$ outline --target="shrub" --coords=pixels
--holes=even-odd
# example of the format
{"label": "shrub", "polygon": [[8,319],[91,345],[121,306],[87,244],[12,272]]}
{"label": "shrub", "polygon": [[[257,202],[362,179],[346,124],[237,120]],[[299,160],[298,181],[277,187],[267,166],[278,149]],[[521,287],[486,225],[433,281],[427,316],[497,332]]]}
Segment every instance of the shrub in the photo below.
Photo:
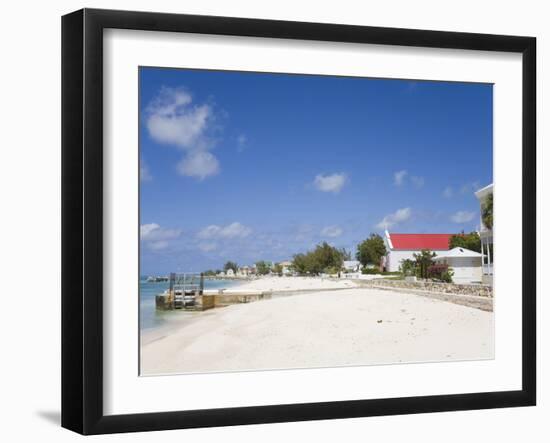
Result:
{"label": "shrub", "polygon": [[415,276],[417,273],[416,266],[416,262],[410,259],[405,259],[401,261],[401,264],[400,269],[404,276]]}
{"label": "shrub", "polygon": [[453,273],[449,268],[447,264],[435,264],[428,267],[427,272],[428,278],[448,283],[452,283],[452,279]]}
{"label": "shrub", "polygon": [[363,268],[362,270],[362,274],[371,275],[379,274],[381,273],[378,268]]}
{"label": "shrub", "polygon": [[451,270],[448,270],[441,275],[441,280],[444,282],[449,283],[453,283],[453,279],[452,278],[454,274],[455,273]]}
{"label": "shrub", "polygon": [[434,263],[433,258],[437,255],[429,249],[423,249],[418,253],[414,253],[413,257],[416,263],[416,276],[424,279],[429,278],[428,273],[428,268],[435,264]]}

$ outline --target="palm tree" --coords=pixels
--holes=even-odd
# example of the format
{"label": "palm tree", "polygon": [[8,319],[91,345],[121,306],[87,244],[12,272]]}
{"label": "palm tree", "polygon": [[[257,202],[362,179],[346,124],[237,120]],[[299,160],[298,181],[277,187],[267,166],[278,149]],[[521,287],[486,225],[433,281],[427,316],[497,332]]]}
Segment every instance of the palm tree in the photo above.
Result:
{"label": "palm tree", "polygon": [[482,220],[484,225],[489,229],[493,229],[493,195],[491,192],[486,198],[482,206]]}
{"label": "palm tree", "polygon": [[428,275],[428,267],[434,264],[433,258],[437,255],[429,249],[422,249],[419,254],[414,252],[413,257],[416,263],[417,271],[418,269],[420,278],[426,279]]}

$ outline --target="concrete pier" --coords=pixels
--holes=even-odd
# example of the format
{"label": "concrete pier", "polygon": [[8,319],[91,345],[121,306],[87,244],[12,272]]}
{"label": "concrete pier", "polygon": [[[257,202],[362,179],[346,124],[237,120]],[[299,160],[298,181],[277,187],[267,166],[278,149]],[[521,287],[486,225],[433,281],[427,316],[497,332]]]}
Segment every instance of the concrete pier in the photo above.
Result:
{"label": "concrete pier", "polygon": [[174,302],[174,297],[170,291],[157,295],[155,300],[157,309],[164,310],[180,309],[191,310],[197,310],[201,311],[218,307],[228,306],[232,304],[247,303],[271,298],[271,293],[263,291],[250,291],[228,290],[220,289],[222,290],[203,290],[202,293],[197,292],[193,295],[187,295],[186,298],[193,299],[193,303],[176,305]]}

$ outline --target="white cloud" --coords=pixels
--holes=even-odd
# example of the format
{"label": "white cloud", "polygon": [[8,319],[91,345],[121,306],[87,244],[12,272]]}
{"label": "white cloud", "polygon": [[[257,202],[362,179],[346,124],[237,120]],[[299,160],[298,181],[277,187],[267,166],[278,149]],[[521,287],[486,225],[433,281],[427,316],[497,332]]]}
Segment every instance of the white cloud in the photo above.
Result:
{"label": "white cloud", "polygon": [[475,212],[465,211],[458,211],[449,218],[455,223],[465,223],[473,220],[475,216]]}
{"label": "white cloud", "polygon": [[200,243],[198,246],[201,251],[205,252],[209,252],[213,251],[217,249],[217,244],[215,243]]}
{"label": "white cloud", "polygon": [[214,146],[214,141],[208,134],[215,116],[211,106],[206,104],[198,105],[192,105],[193,100],[191,94],[184,89],[163,87],[157,95],[146,108],[146,124],[150,137],[158,143],[174,146],[184,152],[184,157],[178,165],[178,171],[183,175],[194,177],[201,179],[219,172],[219,163],[215,156],[208,151]]}
{"label": "white cloud", "polygon": [[322,192],[326,192],[339,193],[346,183],[347,181],[347,175],[344,173],[335,173],[330,175],[326,175],[320,174],[316,176],[314,180],[314,184],[315,188]]}
{"label": "white cloud", "polygon": [[246,135],[242,134],[240,134],[237,138],[237,151],[239,152],[243,152],[245,149],[248,142],[248,139]]}
{"label": "white cloud", "polygon": [[409,182],[417,188],[419,189],[423,187],[425,183],[425,178],[421,176],[411,176],[407,170],[401,170],[394,172],[393,176],[394,186],[401,186]]}
{"label": "white cloud", "polygon": [[146,125],[150,135],[156,142],[175,145],[185,149],[193,149],[204,142],[205,132],[207,128],[208,121],[212,116],[212,109],[207,105],[191,106],[192,96],[186,91],[182,89],[163,87],[156,98],[152,101],[146,109],[147,114]]}
{"label": "white cloud", "polygon": [[143,182],[148,182],[152,180],[152,176],[149,169],[148,165],[142,160],[140,160],[140,181]]}
{"label": "white cloud", "polygon": [[416,176],[411,176],[411,181],[416,188],[421,188],[424,186],[425,182],[425,181],[424,177]]}
{"label": "white cloud", "polygon": [[180,161],[177,166],[177,170],[183,175],[198,178],[202,180],[207,177],[218,174],[220,169],[219,162],[215,156],[209,152],[205,151],[196,151],[189,154]]}
{"label": "white cloud", "polygon": [[252,232],[251,228],[245,226],[238,222],[234,222],[226,226],[210,225],[204,228],[198,232],[197,237],[200,239],[223,239],[244,238],[248,236]]}
{"label": "white cloud", "polygon": [[140,237],[142,240],[147,238],[150,234],[152,232],[160,228],[160,225],[159,225],[155,223],[151,223],[149,224],[145,224],[140,226]]}
{"label": "white cloud", "polygon": [[407,208],[398,209],[398,210],[391,214],[386,215],[376,226],[379,229],[388,229],[394,226],[399,223],[403,222],[407,220],[411,217],[411,210],[408,206]]}
{"label": "white cloud", "polygon": [[160,241],[155,241],[147,243],[147,245],[151,250],[158,251],[166,248],[169,246],[169,242],[165,240],[158,240]]}
{"label": "white cloud", "polygon": [[160,250],[169,246],[171,240],[178,238],[181,234],[181,230],[177,229],[164,228],[156,223],[150,223],[148,224],[144,224],[140,226],[140,238],[144,245],[153,250]]}
{"label": "white cloud", "polygon": [[406,177],[408,173],[406,170],[401,170],[394,173],[394,183],[396,186],[400,186],[403,184]]}
{"label": "white cloud", "polygon": [[338,226],[334,225],[335,226],[328,226],[322,229],[321,234],[322,236],[335,238],[333,237],[339,237],[343,232],[342,228]]}
{"label": "white cloud", "polygon": [[444,189],[443,194],[443,196],[446,198],[451,198],[453,196],[454,192],[452,187],[448,186]]}

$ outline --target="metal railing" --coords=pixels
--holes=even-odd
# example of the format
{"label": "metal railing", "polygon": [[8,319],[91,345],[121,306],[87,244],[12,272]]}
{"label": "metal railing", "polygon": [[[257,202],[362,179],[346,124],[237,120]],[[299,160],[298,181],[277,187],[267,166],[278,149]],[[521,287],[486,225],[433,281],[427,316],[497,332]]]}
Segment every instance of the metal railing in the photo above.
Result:
{"label": "metal railing", "polygon": [[204,290],[204,277],[202,273],[170,273],[169,282],[169,289],[172,301],[172,305],[174,308],[179,307],[185,307],[189,305],[194,306],[196,301],[195,298],[198,295],[202,295]]}

